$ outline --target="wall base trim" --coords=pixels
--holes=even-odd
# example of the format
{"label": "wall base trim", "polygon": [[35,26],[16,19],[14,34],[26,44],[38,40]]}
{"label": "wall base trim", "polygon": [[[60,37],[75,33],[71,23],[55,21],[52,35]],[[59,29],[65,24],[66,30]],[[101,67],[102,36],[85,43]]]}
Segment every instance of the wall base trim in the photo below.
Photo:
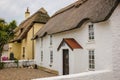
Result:
{"label": "wall base trim", "polygon": [[59,72],[55,70],[50,69],[42,66],[38,66],[39,69],[44,71],[50,73],[54,74],[59,75]]}

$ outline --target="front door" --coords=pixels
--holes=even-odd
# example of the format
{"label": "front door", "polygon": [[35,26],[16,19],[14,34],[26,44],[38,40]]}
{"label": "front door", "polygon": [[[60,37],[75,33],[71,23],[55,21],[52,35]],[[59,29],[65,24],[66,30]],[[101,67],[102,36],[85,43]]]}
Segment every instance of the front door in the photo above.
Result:
{"label": "front door", "polygon": [[63,75],[69,74],[69,50],[67,49],[63,49]]}

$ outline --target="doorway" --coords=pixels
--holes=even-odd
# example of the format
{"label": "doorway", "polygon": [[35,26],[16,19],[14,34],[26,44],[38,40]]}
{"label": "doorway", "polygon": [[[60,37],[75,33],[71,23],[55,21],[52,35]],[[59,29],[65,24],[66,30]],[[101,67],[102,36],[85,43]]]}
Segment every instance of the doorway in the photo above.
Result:
{"label": "doorway", "polygon": [[63,75],[65,75],[69,74],[69,50],[67,49],[63,49]]}

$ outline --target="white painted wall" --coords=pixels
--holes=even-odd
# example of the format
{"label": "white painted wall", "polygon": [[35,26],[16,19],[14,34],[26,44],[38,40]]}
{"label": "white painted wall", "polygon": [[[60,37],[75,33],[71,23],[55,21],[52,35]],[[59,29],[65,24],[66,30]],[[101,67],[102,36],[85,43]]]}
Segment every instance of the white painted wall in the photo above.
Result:
{"label": "white painted wall", "polygon": [[109,69],[113,68],[112,67],[112,62],[111,64],[112,60],[112,45],[111,47],[112,43],[112,37],[111,39],[112,35],[111,31],[112,33],[111,29],[110,22],[109,20],[107,21],[95,24],[94,27],[95,25],[95,52],[96,58],[95,56],[96,64],[95,62],[96,66],[96,70]]}
{"label": "white painted wall", "polygon": [[110,18],[112,29],[112,40],[113,38],[112,45],[112,56],[113,68],[114,74],[113,72],[114,80],[120,80],[120,3],[119,5],[114,12]]}
{"label": "white painted wall", "polygon": [[42,55],[40,54],[41,52],[40,53],[41,49],[40,43],[41,44],[39,39],[36,40],[37,43],[35,45],[35,59],[34,59],[36,64],[40,65],[41,61],[40,63],[41,59],[41,57],[40,56]]}
{"label": "white painted wall", "polygon": [[[83,25],[81,28],[74,30],[62,33],[56,34],[55,34],[53,38],[54,40],[53,48],[54,52],[54,63],[52,69],[58,70],[60,75],[62,75],[62,61],[61,56],[62,58],[61,52],[62,54],[61,49],[58,53],[57,51],[57,48],[64,37],[65,38],[72,38],[76,39],[76,41],[82,45],[83,49],[84,50],[79,50],[70,51],[70,57],[71,55],[73,59],[70,65],[71,65],[72,70],[70,70],[72,74],[73,73],[84,72],[84,73],[75,74],[73,75],[63,76],[51,78],[43,79],[46,80],[120,80],[120,43],[120,7],[120,3],[119,5],[114,12],[110,18],[110,19],[104,22],[102,22],[94,24],[95,28],[95,41],[90,43],[89,41],[88,43],[88,31],[87,27],[88,24]],[[95,49],[95,53],[96,71],[92,71],[86,72],[84,71],[88,71],[88,49]],[[110,72],[102,71],[104,70],[111,70]],[[79,63],[77,66],[75,66],[78,62],[79,61],[80,61],[80,65]],[[49,39],[45,41],[49,42]],[[37,79],[35,80],[39,80],[41,79]],[[47,36],[46,38],[43,39],[47,39]],[[74,66],[72,65],[71,64],[74,64]],[[45,65],[42,66],[46,67]],[[39,43],[38,40],[37,43]],[[47,44],[46,47],[48,46]],[[43,63],[46,64],[48,63]],[[38,54],[37,52],[36,54]],[[46,54],[45,52],[44,54]]]}
{"label": "white painted wall", "polygon": [[[42,65],[40,63],[40,37],[36,42],[36,57],[35,59],[37,64],[43,66],[47,68],[53,69],[59,71],[59,74],[62,75],[62,57],[62,49],[69,49],[69,63],[70,74],[84,72],[89,71],[88,56],[88,50],[91,49],[95,49],[95,70],[100,70],[104,69],[108,68],[107,69],[112,67],[111,62],[112,58],[111,60],[112,51],[111,53],[112,47],[111,45],[110,47],[111,41],[112,43],[111,36],[111,28],[109,22],[110,21],[106,21],[106,22],[99,23],[95,23],[94,26],[95,36],[95,40],[91,43],[92,42],[88,42],[88,27],[89,23],[86,23],[81,27],[80,28],[65,32],[60,33],[58,34],[54,34],[53,37],[53,44],[52,46],[54,55],[53,56],[53,62],[52,67],[48,66],[50,65],[50,36],[48,35],[44,37],[43,38],[43,49],[44,59]],[[57,49],[63,39],[64,38],[73,38],[84,48],[82,49],[76,49],[72,51],[68,46],[62,47],[58,52]]]}
{"label": "white painted wall", "polygon": [[2,57],[9,57],[8,52],[9,51],[3,51],[2,53]]}

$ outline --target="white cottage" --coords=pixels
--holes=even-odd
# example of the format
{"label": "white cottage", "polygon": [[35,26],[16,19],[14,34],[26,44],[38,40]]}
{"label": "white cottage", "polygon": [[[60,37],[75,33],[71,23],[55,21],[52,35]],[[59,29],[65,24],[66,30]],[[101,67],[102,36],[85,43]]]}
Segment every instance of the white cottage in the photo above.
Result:
{"label": "white cottage", "polygon": [[56,12],[42,29],[40,29],[34,37],[36,41],[36,49],[35,58],[36,64],[40,66],[45,67],[45,69],[55,70],[56,71],[61,75],[80,73],[89,71],[93,71],[109,69],[112,70],[113,68],[113,52],[114,52],[113,48],[114,44],[114,40],[113,36],[116,29],[115,26],[119,27],[120,25],[119,18],[120,20],[120,0],[78,0],[78,1]]}

